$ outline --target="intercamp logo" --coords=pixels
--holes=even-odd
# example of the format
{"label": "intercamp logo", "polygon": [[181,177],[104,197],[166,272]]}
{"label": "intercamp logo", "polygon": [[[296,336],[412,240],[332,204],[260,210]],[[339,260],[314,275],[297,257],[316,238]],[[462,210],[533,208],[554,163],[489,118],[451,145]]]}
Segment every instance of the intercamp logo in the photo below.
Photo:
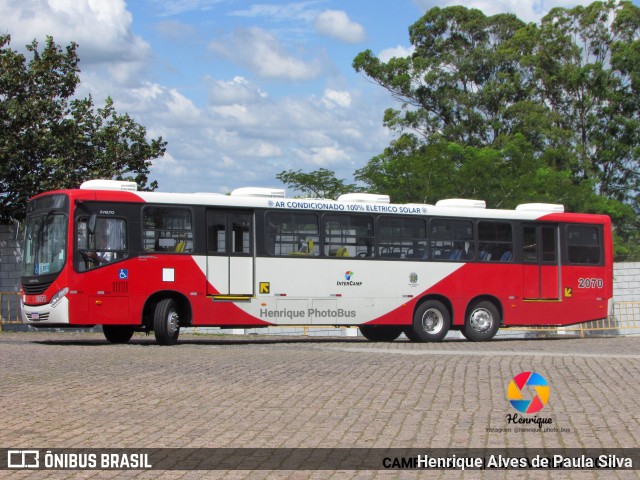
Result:
{"label": "intercamp logo", "polygon": [[345,286],[350,287],[359,286],[363,285],[361,281],[354,281],[353,279],[354,275],[354,271],[348,270],[344,273],[344,281],[339,280],[336,282],[337,286]]}
{"label": "intercamp logo", "polygon": [[545,378],[536,372],[521,372],[512,379],[509,385],[507,394],[509,401],[513,407],[521,413],[530,414],[538,412],[547,404],[550,394],[550,388]]}

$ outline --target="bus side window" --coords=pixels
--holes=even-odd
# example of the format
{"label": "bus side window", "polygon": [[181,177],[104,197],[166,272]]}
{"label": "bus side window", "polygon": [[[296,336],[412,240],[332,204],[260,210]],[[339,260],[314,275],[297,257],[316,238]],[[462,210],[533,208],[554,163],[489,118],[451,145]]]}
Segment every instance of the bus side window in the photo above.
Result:
{"label": "bus side window", "polygon": [[171,207],[145,207],[143,211],[143,246],[146,251],[153,252],[178,253],[189,253],[193,251],[193,235],[191,213],[190,209]]}
{"label": "bus side window", "polygon": [[239,254],[251,254],[251,215],[247,213],[233,213],[231,216],[231,241],[232,253]]}
{"label": "bus side window", "polygon": [[473,239],[473,222],[466,220],[459,220],[435,218],[430,221],[430,239],[431,258],[438,260],[451,261],[470,260],[474,258]]}
{"label": "bus side window", "polygon": [[218,253],[222,254],[226,253],[226,214],[217,212],[211,212],[207,212],[207,253]]}
{"label": "bus side window", "polygon": [[536,226],[526,225],[522,227],[523,237],[523,244],[522,248],[523,252],[523,261],[526,263],[538,263],[538,248],[536,232]]}
{"label": "bus side window", "polygon": [[324,218],[324,256],[374,257],[374,241],[373,220],[370,216],[348,215],[339,215],[327,214]]}
{"label": "bus side window", "polygon": [[268,212],[266,216],[265,239],[265,248],[267,253],[271,255],[282,256],[297,256],[301,257],[318,256],[320,240],[319,234],[318,219],[315,214],[299,212]]}
{"label": "bus side window", "polygon": [[422,259],[426,258],[426,224],[424,220],[417,218],[396,217],[380,216],[377,222],[378,248],[378,257],[383,258],[412,259]]}
{"label": "bus side window", "polygon": [[81,217],[77,219],[76,232],[76,247],[79,257],[77,265],[79,271],[85,271],[120,260],[128,256],[127,239],[127,228],[125,219],[109,217],[97,217],[93,231],[88,228],[88,217]]}
{"label": "bus side window", "polygon": [[601,248],[602,244],[600,231],[597,226],[587,225],[568,225],[566,229],[568,258],[570,264],[585,264],[596,265],[601,263]]}
{"label": "bus side window", "polygon": [[513,243],[512,226],[509,222],[487,221],[478,221],[478,236],[479,260],[490,262],[513,262]]}

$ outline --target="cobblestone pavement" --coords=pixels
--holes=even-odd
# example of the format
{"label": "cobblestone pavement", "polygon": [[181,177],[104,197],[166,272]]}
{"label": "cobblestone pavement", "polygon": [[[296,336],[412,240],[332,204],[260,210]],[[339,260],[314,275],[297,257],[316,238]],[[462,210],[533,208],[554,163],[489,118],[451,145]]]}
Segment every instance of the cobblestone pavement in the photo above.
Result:
{"label": "cobblestone pavement", "polygon": [[[322,447],[340,448],[363,447],[479,447],[570,447],[589,448],[640,447],[640,337],[533,340],[496,340],[485,344],[454,340],[431,345],[406,342],[374,343],[352,338],[320,338],[249,336],[182,336],[177,347],[157,347],[153,338],[137,334],[128,345],[109,345],[99,333],[0,333],[0,448],[48,448],[251,447],[255,448]],[[637,478],[637,472],[502,471],[498,472],[402,471],[210,471],[105,471],[1,472],[20,478],[203,478],[459,478]],[[507,400],[507,388],[513,376],[523,371],[535,371],[547,379],[552,395],[539,416],[553,418],[553,431],[515,431],[506,416],[515,412]]]}

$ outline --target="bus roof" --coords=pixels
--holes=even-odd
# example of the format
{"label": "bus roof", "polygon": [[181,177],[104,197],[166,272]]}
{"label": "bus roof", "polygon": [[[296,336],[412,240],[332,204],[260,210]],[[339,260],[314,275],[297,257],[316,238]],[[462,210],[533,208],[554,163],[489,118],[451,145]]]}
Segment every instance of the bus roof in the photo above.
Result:
{"label": "bus roof", "polygon": [[467,199],[449,199],[437,201],[436,205],[412,203],[408,204],[397,204],[389,203],[389,197],[385,195],[358,193],[343,195],[336,200],[312,198],[286,198],[283,189],[256,187],[245,187],[237,189],[227,195],[218,193],[178,193],[135,191],[131,182],[126,182],[107,180],[92,180],[83,184],[80,189],[56,191],[47,193],[65,193],[74,201],[93,201],[215,206],[224,207],[253,208],[323,212],[340,212],[455,217],[532,220],[565,221],[606,223],[610,222],[609,217],[602,215],[564,213],[564,205],[543,203],[530,203],[518,205],[515,209],[489,209],[483,200]]}

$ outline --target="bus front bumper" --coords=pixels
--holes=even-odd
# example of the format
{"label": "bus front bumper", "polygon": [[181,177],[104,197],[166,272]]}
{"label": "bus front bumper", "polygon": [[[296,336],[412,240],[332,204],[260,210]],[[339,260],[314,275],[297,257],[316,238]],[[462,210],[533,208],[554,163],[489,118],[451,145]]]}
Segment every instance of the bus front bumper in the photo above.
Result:
{"label": "bus front bumper", "polygon": [[38,305],[39,306],[21,304],[21,307],[23,323],[34,326],[57,325],[69,325],[69,300],[64,296],[53,308],[50,304]]}

